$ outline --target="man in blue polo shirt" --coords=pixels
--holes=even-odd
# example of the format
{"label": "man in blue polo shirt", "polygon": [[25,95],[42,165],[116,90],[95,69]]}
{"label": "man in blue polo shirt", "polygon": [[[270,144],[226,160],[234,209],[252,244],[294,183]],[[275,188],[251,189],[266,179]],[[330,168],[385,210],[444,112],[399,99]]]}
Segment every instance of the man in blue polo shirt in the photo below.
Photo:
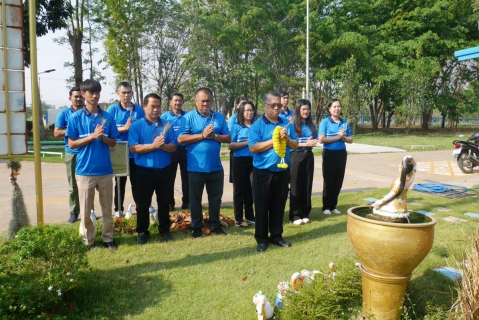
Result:
{"label": "man in blue polo shirt", "polygon": [[[278,165],[282,160],[273,148],[273,132],[276,126],[286,127],[287,122],[279,116],[282,105],[280,99],[280,95],[276,92],[269,92],[264,97],[263,103],[265,112],[263,116],[252,124],[249,133],[249,138],[248,145],[253,156],[253,196],[255,207],[255,238],[258,244],[257,251],[262,252],[267,250],[269,242],[282,247],[291,247],[291,244],[285,241],[282,236],[283,230],[283,221],[285,206],[287,200],[288,186],[290,177],[289,168],[279,168]],[[290,149],[298,149],[298,143],[292,126],[280,131],[280,138],[286,140],[286,152],[284,160],[289,165]]]}
{"label": "man in blue polo shirt", "polygon": [[138,196],[137,209],[137,229],[138,234],[137,243],[142,246],[147,243],[149,236],[149,210],[153,193],[156,192],[159,225],[158,228],[159,233],[167,242],[173,240],[169,231],[170,227],[169,212],[170,172],[170,153],[176,151],[175,136],[173,129],[165,130],[166,121],[162,121],[160,117],[161,111],[161,99],[157,94],[151,93],[144,97],[143,106],[145,113],[145,117],[133,123],[131,127],[128,142],[129,149],[134,155],[135,164],[137,165]]}
{"label": "man in blue polo shirt", "polygon": [[[131,124],[135,121],[144,117],[144,110],[138,105],[131,102],[133,94],[131,83],[126,82],[120,82],[117,87],[117,94],[120,101],[108,107],[107,111],[114,117],[118,130],[120,134],[116,141],[128,141],[128,135]],[[120,195],[118,195],[118,185],[115,185],[114,190],[114,204],[115,216],[121,216],[124,209],[125,188],[127,177],[123,176],[116,179],[117,184],[119,180],[120,188]],[[133,158],[133,154],[130,151],[129,156],[129,174],[133,199],[136,205],[137,199],[136,165]]]}
{"label": "man in blue polo shirt", "polygon": [[79,150],[73,150],[68,147],[68,139],[65,135],[71,115],[82,108],[84,104],[84,99],[81,94],[79,87],[73,87],[69,92],[69,99],[71,103],[71,107],[63,110],[58,114],[55,125],[54,134],[55,138],[64,138],[65,142],[65,157],[64,162],[66,166],[67,175],[69,186],[69,195],[70,217],[67,223],[73,223],[79,220],[78,219],[80,209],[78,195],[78,190],[75,178],[76,157]]}
{"label": "man in blue polo shirt", "polygon": [[[177,148],[175,152],[170,153],[171,160],[170,167],[170,189],[169,210],[174,212],[175,208],[174,188],[178,165],[180,168],[182,192],[182,202],[181,209],[189,209],[189,184],[187,166],[187,154],[186,150],[187,146],[186,144],[177,145]],[[175,139],[177,139],[180,132],[180,128],[184,127],[185,123],[184,115],[187,113],[181,109],[184,103],[184,97],[182,93],[174,92],[169,95],[169,103],[171,107],[170,111],[165,112],[161,115],[161,119],[166,121],[171,124],[173,130],[175,135]]]}
{"label": "man in blue polo shirt", "polygon": [[288,107],[289,101],[289,93],[285,91],[282,91],[280,94],[282,107],[279,115],[280,117],[287,120],[288,121],[292,120],[294,113],[294,111],[289,109]]}
{"label": "man in blue polo shirt", "polygon": [[96,221],[92,221],[90,212],[93,206],[96,188],[99,193],[99,199],[102,210],[102,235],[103,245],[113,251],[117,250],[117,246],[113,240],[112,197],[113,185],[112,181],[113,169],[111,164],[109,148],[116,146],[116,138],[119,134],[113,117],[97,105],[100,98],[101,86],[99,82],[89,79],[81,83],[80,87],[81,93],[85,100],[86,105],[79,112],[75,112],[71,117],[67,128],[66,135],[70,149],[78,149],[75,177],[77,182],[80,205],[80,214],[81,224],[84,231],[83,242],[90,247],[94,245],[95,238],[94,229]]}
{"label": "man in blue polo shirt", "polygon": [[203,87],[195,91],[195,98],[196,110],[188,112],[185,116],[186,123],[178,138],[178,143],[182,144],[184,143],[188,144],[187,151],[190,192],[190,201],[192,237],[197,238],[201,236],[201,228],[203,227],[202,204],[202,196],[205,185],[208,194],[209,214],[209,218],[208,227],[213,228],[215,235],[225,235],[225,233],[221,228],[219,216],[224,183],[224,173],[220,158],[220,153],[221,143],[230,143],[231,137],[224,116],[220,113],[212,111],[211,108],[213,101],[213,94],[211,90]]}

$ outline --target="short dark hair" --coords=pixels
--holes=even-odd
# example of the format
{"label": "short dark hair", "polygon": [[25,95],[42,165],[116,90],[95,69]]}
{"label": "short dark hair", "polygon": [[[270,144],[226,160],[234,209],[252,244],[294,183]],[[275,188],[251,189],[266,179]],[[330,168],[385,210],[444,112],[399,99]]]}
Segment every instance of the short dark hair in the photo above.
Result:
{"label": "short dark hair", "polygon": [[289,96],[289,93],[286,91],[281,91],[280,93],[280,97]]}
{"label": "short dark hair", "polygon": [[80,91],[80,88],[78,87],[72,87],[69,91],[69,96],[71,97],[73,92],[76,91]]}
{"label": "short dark hair", "polygon": [[157,99],[159,99],[161,103],[162,100],[160,96],[158,94],[154,93],[150,93],[146,95],[143,99],[143,104],[145,107],[148,103],[150,98]]}
{"label": "short dark hair", "polygon": [[239,97],[235,99],[235,105],[238,105],[241,101],[245,101],[248,99],[243,95],[239,96]]}
{"label": "short dark hair", "polygon": [[279,93],[274,91],[269,91],[271,92],[266,93],[263,98],[263,104],[268,104],[270,97],[276,97],[281,98],[280,94]]}
{"label": "short dark hair", "polygon": [[117,91],[121,88],[119,87],[123,87],[130,88],[132,91],[132,85],[128,82],[124,81],[119,83],[118,83],[117,87]]}
{"label": "short dark hair", "polygon": [[169,97],[169,101],[171,101],[172,100],[174,96],[178,96],[181,97],[182,100],[184,100],[184,97],[182,93],[178,92],[174,92],[170,93]]}
{"label": "short dark hair", "polygon": [[256,109],[253,103],[253,102],[246,100],[242,102],[241,103],[238,108],[237,113],[237,121],[239,125],[244,124],[244,110],[246,105],[251,105],[254,111],[254,112],[252,120],[253,123],[256,118]]}
{"label": "short dark hair", "polygon": [[96,92],[101,92],[101,85],[98,81],[91,79],[87,79],[80,84],[80,88],[81,92],[87,92],[85,91]]}
{"label": "short dark hair", "polygon": [[202,92],[200,91],[206,92],[212,97],[213,97],[213,93],[212,90],[206,87],[202,87],[198,88],[195,92],[195,96],[200,92]]}

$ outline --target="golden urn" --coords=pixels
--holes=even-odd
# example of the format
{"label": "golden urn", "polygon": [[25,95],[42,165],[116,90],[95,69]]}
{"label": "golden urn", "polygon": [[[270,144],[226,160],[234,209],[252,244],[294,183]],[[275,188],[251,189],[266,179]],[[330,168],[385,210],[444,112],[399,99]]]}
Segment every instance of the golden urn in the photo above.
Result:
{"label": "golden urn", "polygon": [[372,206],[351,207],[348,211],[347,233],[353,249],[361,264],[363,303],[363,312],[373,316],[377,319],[393,320],[400,319],[401,309],[403,304],[405,291],[412,272],[426,256],[429,252],[432,246],[434,238],[434,226],[437,222],[434,218],[415,213],[414,215],[420,216],[423,221],[419,223],[397,223],[375,220],[366,217],[367,213],[372,213]]}

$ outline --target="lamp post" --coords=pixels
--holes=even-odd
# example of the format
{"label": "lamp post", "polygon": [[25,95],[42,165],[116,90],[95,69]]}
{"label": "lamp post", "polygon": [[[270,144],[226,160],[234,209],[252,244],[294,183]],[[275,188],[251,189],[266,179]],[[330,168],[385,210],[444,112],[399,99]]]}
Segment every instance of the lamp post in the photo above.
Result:
{"label": "lamp post", "polygon": [[[39,110],[40,110],[39,115],[38,121],[39,121],[40,140],[44,140],[45,138],[45,131],[43,122],[43,118],[41,102],[40,87],[40,77],[38,77],[38,92]],[[50,69],[37,73],[37,75],[48,73],[56,71],[55,69]]]}

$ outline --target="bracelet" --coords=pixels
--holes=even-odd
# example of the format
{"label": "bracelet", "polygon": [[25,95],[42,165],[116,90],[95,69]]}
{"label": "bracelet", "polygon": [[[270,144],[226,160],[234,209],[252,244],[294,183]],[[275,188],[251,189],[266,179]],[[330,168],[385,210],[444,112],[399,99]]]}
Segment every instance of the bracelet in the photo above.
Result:
{"label": "bracelet", "polygon": [[105,137],[106,136],[102,135],[101,140],[104,141]]}

